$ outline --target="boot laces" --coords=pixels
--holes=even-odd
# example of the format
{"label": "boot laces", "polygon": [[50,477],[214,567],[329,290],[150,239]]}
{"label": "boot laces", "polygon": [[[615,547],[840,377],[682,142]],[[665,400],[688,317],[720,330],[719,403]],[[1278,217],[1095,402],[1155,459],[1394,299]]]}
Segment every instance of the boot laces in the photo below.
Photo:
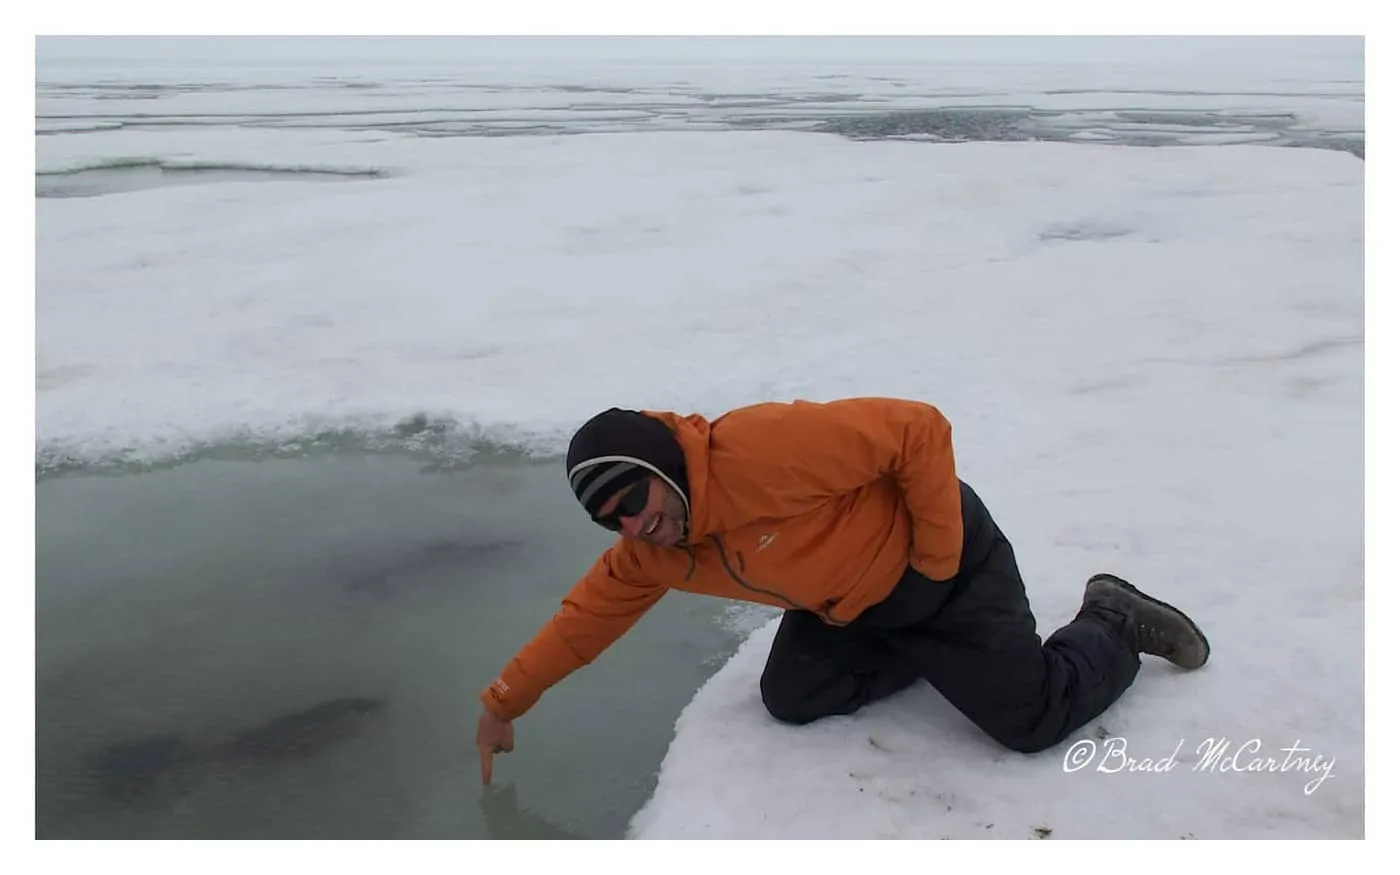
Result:
{"label": "boot laces", "polygon": [[1163,634],[1162,630],[1152,624],[1139,621],[1137,627],[1139,649],[1150,654],[1170,657],[1175,651],[1170,636]]}

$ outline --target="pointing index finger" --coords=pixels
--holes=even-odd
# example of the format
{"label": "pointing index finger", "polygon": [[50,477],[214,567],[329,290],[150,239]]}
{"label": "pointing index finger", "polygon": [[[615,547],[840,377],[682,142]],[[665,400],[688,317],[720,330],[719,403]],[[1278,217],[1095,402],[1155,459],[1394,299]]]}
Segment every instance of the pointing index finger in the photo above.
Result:
{"label": "pointing index finger", "polygon": [[492,753],[489,747],[485,746],[479,746],[479,752],[480,756],[482,781],[484,785],[490,785],[492,776]]}

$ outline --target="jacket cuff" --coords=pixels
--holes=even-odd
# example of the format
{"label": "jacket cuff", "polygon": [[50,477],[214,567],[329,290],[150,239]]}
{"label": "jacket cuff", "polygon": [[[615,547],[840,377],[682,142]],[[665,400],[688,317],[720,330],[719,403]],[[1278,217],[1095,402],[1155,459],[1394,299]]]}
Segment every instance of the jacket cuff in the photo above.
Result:
{"label": "jacket cuff", "polygon": [[509,668],[478,695],[485,707],[502,720],[509,721],[518,718],[531,708],[540,697],[540,693],[526,689],[522,678],[518,678],[518,672],[512,672]]}

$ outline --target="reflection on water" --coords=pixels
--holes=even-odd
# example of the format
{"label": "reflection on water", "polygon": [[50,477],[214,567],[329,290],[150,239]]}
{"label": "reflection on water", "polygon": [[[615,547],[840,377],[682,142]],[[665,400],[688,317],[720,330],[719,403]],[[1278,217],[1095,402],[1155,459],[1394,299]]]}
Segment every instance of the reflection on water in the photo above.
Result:
{"label": "reflection on water", "polygon": [[557,840],[587,838],[582,835],[570,831],[550,821],[536,812],[520,805],[516,788],[513,784],[500,787],[493,786],[483,789],[481,797],[481,811],[490,838],[506,840],[529,839]]}
{"label": "reflection on water", "polygon": [[37,833],[38,837],[131,838],[562,838],[619,836],[649,794],[681,708],[738,642],[739,632],[723,624],[727,603],[688,596],[670,596],[599,660],[560,685],[517,725],[517,749],[496,761],[496,787],[482,788],[474,742],[479,690],[547,617],[609,537],[576,511],[557,465],[502,462],[449,471],[431,470],[403,457],[338,454],[303,460],[200,461],[138,475],[68,474],[39,481],[37,508]]}

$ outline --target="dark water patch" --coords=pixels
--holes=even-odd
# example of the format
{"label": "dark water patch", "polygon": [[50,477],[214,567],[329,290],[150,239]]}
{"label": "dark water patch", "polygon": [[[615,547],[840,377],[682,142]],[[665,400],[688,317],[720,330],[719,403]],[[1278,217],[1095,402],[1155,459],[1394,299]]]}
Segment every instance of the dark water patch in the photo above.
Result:
{"label": "dark water patch", "polygon": [[101,122],[90,124],[67,122],[46,123],[38,120],[35,132],[36,136],[55,136],[67,134],[72,134],[76,135],[120,130],[125,126],[119,122]]}
{"label": "dark water patch", "polygon": [[807,119],[790,115],[745,114],[728,118],[715,122],[716,129],[745,130],[762,130],[815,131],[825,133],[831,133],[827,128],[832,122],[826,117]]}
{"label": "dark water patch", "polygon": [[1111,224],[1095,222],[1055,224],[1041,231],[1037,237],[1042,241],[1069,241],[1073,242],[1115,239],[1133,233],[1131,229]]}
{"label": "dark water patch", "polygon": [[[1044,93],[1050,95],[1094,95],[1123,94],[1160,96],[1244,99],[1263,97],[1309,99],[1314,98],[1349,99],[1358,97],[1354,91],[1323,92],[1313,91],[1302,92],[1257,90],[1245,91],[1232,91],[1177,89],[1137,89],[1104,87],[1102,88],[1071,88],[1047,89]],[[1347,84],[1347,80],[1327,80],[1327,84]]]}
{"label": "dark water patch", "polygon": [[[555,136],[586,133],[661,131],[757,130],[815,131],[863,140],[900,139],[947,143],[1040,141],[1129,145],[1228,145],[1230,141],[1339,150],[1364,158],[1364,137],[1360,131],[1312,129],[1292,112],[1276,110],[1161,109],[1143,106],[1048,109],[1019,104],[1015,96],[998,89],[924,86],[897,95],[814,89],[806,92],[718,91],[683,82],[660,83],[644,87],[580,83],[537,85],[466,82],[447,77],[404,81],[326,81],[274,86],[227,86],[228,91],[304,90],[308,99],[304,108],[287,109],[285,103],[246,113],[153,113],[48,112],[36,115],[36,126],[54,133],[81,126],[119,124],[129,129],[156,130],[214,126],[375,130],[426,137]],[[451,93],[595,95],[599,100],[570,106],[532,106],[528,118],[511,118],[498,106],[454,105]],[[1219,100],[1278,99],[1364,101],[1357,94],[1232,94],[1227,92],[1091,89],[1063,89],[1046,92],[1054,96],[1119,94]],[[402,108],[313,109],[316,90],[376,87],[401,91]]]}
{"label": "dark water patch", "polygon": [[521,560],[516,552],[524,547],[523,541],[504,538],[482,538],[478,539],[445,539],[406,548],[387,557],[350,557],[334,560],[327,568],[327,577],[338,581],[345,591],[383,598],[392,597],[428,573],[449,573],[463,580],[470,580],[472,575],[499,570]]}
{"label": "dark water patch", "polygon": [[592,94],[590,93],[624,95],[629,94],[644,93],[645,89],[630,87],[574,84],[562,84],[558,85],[544,86],[541,90],[569,93],[575,93]]}
{"label": "dark water patch", "polygon": [[91,95],[91,98],[97,100],[155,100],[167,96],[164,94],[156,91],[136,90],[134,89],[126,93],[98,93]]}
{"label": "dark water patch", "polygon": [[259,726],[240,732],[218,750],[223,756],[243,760],[265,761],[313,755],[346,738],[357,730],[362,719],[380,710],[385,704],[382,700],[357,697],[332,699],[305,710],[275,718]]}
{"label": "dark water patch", "polygon": [[1016,110],[962,108],[914,110],[848,116],[818,125],[814,130],[827,133],[834,133],[855,139],[886,139],[916,135],[942,141],[960,142],[973,141],[1018,141],[1032,139],[1033,135],[1026,124],[1030,116],[1027,111]]}
{"label": "dark water patch", "polygon": [[1299,122],[1292,113],[1233,113],[1147,110],[1114,110],[1113,115],[1119,120],[1139,125],[1158,125],[1179,127],[1210,128],[1246,126],[1259,129],[1280,130],[1296,126]]}
{"label": "dark water patch", "polygon": [[[227,113],[135,113],[123,114],[118,118],[110,119],[104,114],[78,114],[48,113],[37,116],[39,121],[85,121],[96,119],[119,121],[133,127],[154,123],[176,124],[181,123],[230,123],[254,127],[259,122],[274,122],[282,120],[329,119],[343,118],[352,119],[369,117],[384,118],[400,117],[413,118],[428,114],[458,114],[467,115],[499,112],[500,108],[435,106],[426,104],[406,106],[399,108],[274,111]],[[610,105],[611,109],[624,110],[633,108],[625,105]]]}
{"label": "dark water patch", "polygon": [[[947,108],[851,114],[819,121],[807,129],[862,140],[902,139],[945,143],[1034,141],[1111,144],[1144,147],[1181,144],[1190,145],[1190,136],[1233,136],[1248,144],[1315,148],[1344,151],[1364,159],[1364,136],[1359,134],[1306,130],[1294,114],[1283,112],[1237,112],[1142,110],[1129,109],[1087,112],[1001,107],[952,107]],[[777,119],[745,119],[747,127],[775,126]],[[794,119],[784,117],[780,126],[793,127]]]}
{"label": "dark water patch", "polygon": [[284,167],[231,163],[172,163],[149,159],[129,159],[110,161],[76,169],[36,172],[36,198],[91,197],[180,185],[215,182],[314,181],[348,181],[384,178],[387,174],[377,169],[344,169],[309,167]]}
{"label": "dark water patch", "polygon": [[790,102],[798,104],[812,103],[831,104],[856,103],[864,102],[869,99],[863,95],[853,94],[829,93],[831,94],[800,94],[789,98]]}
{"label": "dark water patch", "polygon": [[132,98],[143,99],[149,96],[165,97],[173,95],[223,93],[280,93],[304,91],[320,91],[331,87],[380,88],[382,83],[326,77],[299,82],[239,82],[212,80],[196,80],[173,82],[55,82],[37,79],[35,91],[38,96],[73,98],[112,99]]}
{"label": "dark water patch", "polygon": [[349,80],[334,76],[330,77],[317,77],[312,79],[309,87],[316,89],[327,88],[340,88],[357,91],[369,91],[380,90],[393,86],[389,83],[359,80]]}
{"label": "dark water patch", "polygon": [[466,137],[495,138],[517,136],[563,136],[583,134],[590,131],[573,129],[563,125],[545,124],[534,122],[496,122],[484,123],[460,122],[419,123],[415,122],[398,125],[376,125],[366,126],[360,129],[410,134],[421,138]]}
{"label": "dark water patch", "polygon": [[121,802],[133,802],[149,797],[179,772],[186,772],[199,764],[202,755],[188,741],[176,734],[160,734],[133,741],[113,744],[91,757],[88,776],[104,797]]}
{"label": "dark water patch", "polygon": [[1365,143],[1363,137],[1341,136],[1301,136],[1292,141],[1280,144],[1285,147],[1302,148],[1314,148],[1348,152],[1360,159],[1365,160]]}
{"label": "dark water patch", "polygon": [[236,90],[236,86],[224,83],[150,83],[146,82],[112,83],[108,82],[78,83],[46,82],[41,80],[36,83],[36,95],[41,96],[106,100],[144,100],[155,99],[175,94],[228,91]]}
{"label": "dark water patch", "polygon": [[88,778],[104,798],[121,803],[137,803],[156,797],[168,799],[186,795],[208,776],[207,771],[221,764],[274,764],[285,759],[312,757],[355,735],[363,719],[384,707],[386,703],[374,698],[350,697],[329,700],[239,731],[223,743],[202,746],[185,735],[167,732],[107,745],[89,759]]}

